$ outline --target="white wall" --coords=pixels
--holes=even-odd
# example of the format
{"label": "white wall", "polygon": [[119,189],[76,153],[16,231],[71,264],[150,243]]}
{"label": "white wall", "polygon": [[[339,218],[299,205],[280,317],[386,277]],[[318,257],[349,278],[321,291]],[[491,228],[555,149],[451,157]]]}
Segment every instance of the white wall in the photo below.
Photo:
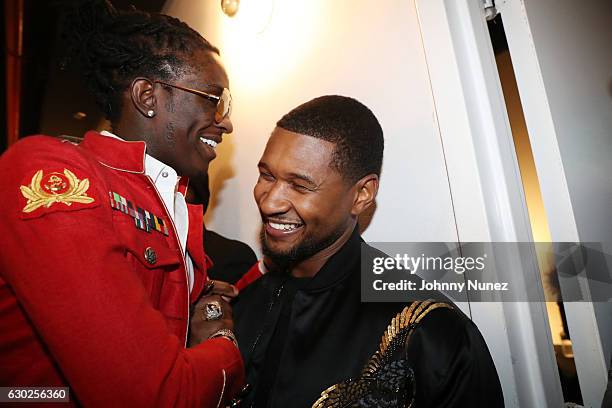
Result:
{"label": "white wall", "polygon": [[[218,1],[169,0],[164,11],[186,21],[219,47],[230,78],[235,105],[232,117],[235,131],[219,147],[219,156],[211,166],[213,211],[207,218],[209,227],[227,236],[241,239],[258,250],[257,239],[260,221],[252,196],[252,189],[257,178],[256,165],[276,121],[285,113],[302,102],[324,94],[340,94],[355,97],[372,109],[381,123],[385,134],[385,158],[377,211],[365,235],[369,241],[457,241],[447,178],[415,9],[412,1],[399,0],[380,2],[348,0],[260,0],[257,10],[248,10],[254,2],[242,1],[241,9],[233,20],[222,14]],[[257,23],[255,11],[264,14]]]}

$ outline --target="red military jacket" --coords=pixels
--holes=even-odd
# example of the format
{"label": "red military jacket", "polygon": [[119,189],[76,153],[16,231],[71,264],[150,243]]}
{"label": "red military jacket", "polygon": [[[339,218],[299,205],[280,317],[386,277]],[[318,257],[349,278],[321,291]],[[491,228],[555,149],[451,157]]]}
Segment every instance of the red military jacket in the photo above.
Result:
{"label": "red military jacket", "polygon": [[185,348],[190,303],[196,299],[207,276],[202,237],[202,206],[189,206],[189,231],[187,248],[194,264],[194,287],[190,297],[184,259],[173,223],[151,179],[144,174],[145,142],[125,142],[89,131],[80,146],[46,136],[32,136],[19,141],[0,158],[0,190],[2,206],[0,215],[0,386],[70,386],[72,403],[90,407],[221,406],[243,385],[244,370],[239,351],[228,339],[216,338],[189,349]]}

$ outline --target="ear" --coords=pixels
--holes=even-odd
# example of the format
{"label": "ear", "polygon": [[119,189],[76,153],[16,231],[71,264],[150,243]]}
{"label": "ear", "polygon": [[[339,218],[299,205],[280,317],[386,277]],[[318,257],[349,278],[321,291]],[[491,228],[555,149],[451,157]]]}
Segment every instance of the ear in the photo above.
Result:
{"label": "ear", "polygon": [[[145,117],[153,117],[156,112],[157,101],[154,92],[154,85],[148,78],[138,77],[133,80],[130,87],[130,94],[131,100],[135,108]],[[152,116],[148,113],[151,111],[155,112]]]}
{"label": "ear", "polygon": [[351,215],[358,216],[374,203],[379,187],[379,180],[377,175],[373,174],[365,176],[355,183],[354,187],[356,193],[354,202],[351,211]]}

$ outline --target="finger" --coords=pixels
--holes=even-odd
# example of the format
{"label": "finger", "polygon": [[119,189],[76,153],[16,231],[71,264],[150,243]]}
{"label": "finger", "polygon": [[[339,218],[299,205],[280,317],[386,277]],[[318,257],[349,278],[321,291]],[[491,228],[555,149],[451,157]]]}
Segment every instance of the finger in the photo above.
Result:
{"label": "finger", "polygon": [[222,302],[223,318],[231,319],[233,319],[233,312],[232,307],[229,303],[225,302]]}
{"label": "finger", "polygon": [[210,294],[214,288],[215,282],[215,281],[210,279],[205,282],[204,287],[202,291],[202,295],[205,296]]}
{"label": "finger", "polygon": [[221,295],[231,298],[235,298],[238,294],[237,288],[233,285],[223,281],[215,280],[210,294]]}
{"label": "finger", "polygon": [[207,320],[210,321],[215,321],[228,318],[232,320],[232,308],[228,301],[225,300],[223,296],[217,295],[209,295],[201,299],[196,306],[196,309],[202,318],[206,320],[205,316],[207,315],[207,304],[214,303],[218,303],[221,308],[221,316],[217,319]]}
{"label": "finger", "polygon": [[202,313],[202,315],[204,315],[207,305],[208,304],[212,302],[217,302],[222,305],[221,306],[223,310],[223,304],[224,302],[220,295],[208,295],[210,296],[206,296],[199,299],[195,307],[196,311],[196,313]]}
{"label": "finger", "polygon": [[224,302],[220,295],[215,294],[211,294],[200,299],[197,304],[200,308],[204,308],[207,303],[212,303],[210,302],[217,301],[222,303]]}

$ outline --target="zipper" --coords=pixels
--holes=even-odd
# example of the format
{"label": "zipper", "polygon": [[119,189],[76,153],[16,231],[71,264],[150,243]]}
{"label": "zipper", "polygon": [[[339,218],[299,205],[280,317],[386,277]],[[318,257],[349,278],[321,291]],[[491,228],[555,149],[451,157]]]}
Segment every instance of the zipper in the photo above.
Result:
{"label": "zipper", "polygon": [[[249,359],[245,364],[245,372],[248,373],[251,365],[253,361],[254,352],[266,328],[265,323],[273,308],[277,301],[280,297],[284,288],[284,281],[275,291],[269,303],[268,308],[266,312],[263,320],[264,322],[250,349]],[[256,392],[256,386],[253,386],[249,392]],[[252,401],[249,408],[253,408],[254,406]]]}
{"label": "zipper", "polygon": [[[245,371],[249,372],[248,371],[252,363],[254,352],[257,346],[259,341],[263,334],[266,328],[266,324],[263,324],[250,349],[249,361],[245,365]],[[279,287],[275,292],[272,297],[269,303],[268,309],[264,317],[264,321],[265,323],[267,318],[271,312],[276,302],[280,297],[284,288],[284,282]]]}

